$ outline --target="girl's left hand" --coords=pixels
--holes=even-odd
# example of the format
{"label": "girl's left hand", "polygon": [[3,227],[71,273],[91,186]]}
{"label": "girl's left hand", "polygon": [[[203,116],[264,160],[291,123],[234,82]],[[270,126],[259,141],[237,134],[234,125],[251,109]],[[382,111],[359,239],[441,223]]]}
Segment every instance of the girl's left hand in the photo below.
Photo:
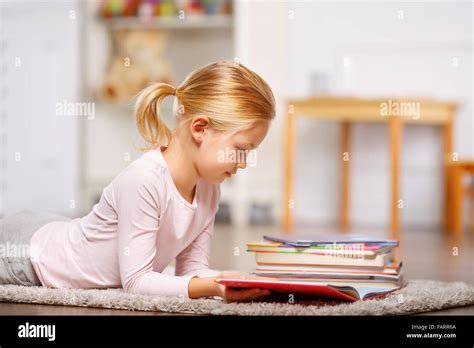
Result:
{"label": "girl's left hand", "polygon": [[[222,297],[226,302],[242,302],[251,301],[271,294],[271,291],[267,289],[251,288],[233,288],[225,286],[221,284],[216,283],[218,287],[218,296]],[[224,271],[217,277],[220,278],[249,279],[271,279],[273,278],[260,277],[244,275],[238,272],[230,271]]]}

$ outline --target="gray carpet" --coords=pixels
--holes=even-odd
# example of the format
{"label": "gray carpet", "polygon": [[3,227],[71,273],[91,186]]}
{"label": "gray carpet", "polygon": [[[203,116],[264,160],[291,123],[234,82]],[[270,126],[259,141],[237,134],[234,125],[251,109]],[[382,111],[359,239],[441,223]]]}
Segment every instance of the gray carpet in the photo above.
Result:
{"label": "gray carpet", "polygon": [[289,303],[285,300],[289,297],[274,296],[264,301],[258,301],[250,303],[226,303],[218,298],[210,298],[189,300],[177,297],[163,297],[129,294],[124,293],[121,289],[88,290],[76,289],[52,289],[41,287],[26,287],[14,285],[0,285],[0,302],[6,302],[60,305],[148,311],[155,311],[171,313],[183,313],[217,315],[401,315],[425,312],[474,304],[474,286],[461,282],[442,282],[426,280],[412,280],[403,288],[390,294],[384,298],[351,303],[336,301],[312,300],[304,300],[296,297],[294,303]]}

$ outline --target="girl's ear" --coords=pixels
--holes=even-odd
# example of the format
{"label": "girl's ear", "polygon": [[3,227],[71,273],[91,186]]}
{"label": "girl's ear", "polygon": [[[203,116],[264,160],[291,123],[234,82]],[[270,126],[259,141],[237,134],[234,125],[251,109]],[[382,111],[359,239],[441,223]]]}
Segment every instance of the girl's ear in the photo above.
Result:
{"label": "girl's ear", "polygon": [[195,117],[192,121],[190,125],[191,128],[190,131],[193,138],[197,144],[201,144],[203,140],[203,135],[205,131],[205,130],[209,128],[209,120],[207,117],[203,116],[201,117]]}

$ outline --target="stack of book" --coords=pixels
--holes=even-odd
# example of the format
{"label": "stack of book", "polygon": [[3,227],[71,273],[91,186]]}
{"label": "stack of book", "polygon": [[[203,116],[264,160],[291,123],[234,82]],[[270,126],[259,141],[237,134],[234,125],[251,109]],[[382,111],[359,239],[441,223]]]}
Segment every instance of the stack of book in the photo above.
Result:
{"label": "stack of book", "polygon": [[402,262],[396,259],[394,250],[400,244],[395,240],[374,238],[357,235],[343,235],[339,236],[300,238],[282,238],[270,236],[265,236],[263,241],[253,242],[247,244],[249,252],[254,252],[256,257],[256,269],[254,273],[257,277],[239,281],[233,286],[267,288],[275,291],[308,294],[325,297],[333,297],[353,301],[379,297],[398,289],[402,286],[403,281],[402,270]]}

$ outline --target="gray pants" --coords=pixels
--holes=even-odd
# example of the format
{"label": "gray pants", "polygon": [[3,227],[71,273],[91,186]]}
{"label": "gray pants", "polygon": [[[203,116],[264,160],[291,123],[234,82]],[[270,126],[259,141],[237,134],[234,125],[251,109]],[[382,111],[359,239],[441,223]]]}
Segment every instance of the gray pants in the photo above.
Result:
{"label": "gray pants", "polygon": [[42,211],[23,210],[12,215],[0,219],[0,284],[13,284],[27,286],[41,286],[41,283],[37,277],[30,260],[30,242],[31,238],[36,231],[45,224],[54,221],[71,220],[67,217]]}

